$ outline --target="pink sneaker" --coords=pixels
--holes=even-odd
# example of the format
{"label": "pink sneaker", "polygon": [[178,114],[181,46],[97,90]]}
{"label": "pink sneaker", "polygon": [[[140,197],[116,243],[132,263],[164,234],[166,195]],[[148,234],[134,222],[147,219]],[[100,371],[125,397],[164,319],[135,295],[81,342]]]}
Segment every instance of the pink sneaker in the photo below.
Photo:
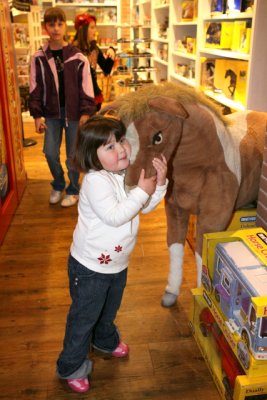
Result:
{"label": "pink sneaker", "polygon": [[67,379],[68,386],[74,391],[77,392],[81,393],[86,392],[89,390],[90,386],[89,382],[87,378],[81,378],[79,379]]}
{"label": "pink sneaker", "polygon": [[120,358],[125,357],[127,356],[129,352],[129,348],[128,345],[123,342],[120,342],[116,349],[111,353],[113,357]]}

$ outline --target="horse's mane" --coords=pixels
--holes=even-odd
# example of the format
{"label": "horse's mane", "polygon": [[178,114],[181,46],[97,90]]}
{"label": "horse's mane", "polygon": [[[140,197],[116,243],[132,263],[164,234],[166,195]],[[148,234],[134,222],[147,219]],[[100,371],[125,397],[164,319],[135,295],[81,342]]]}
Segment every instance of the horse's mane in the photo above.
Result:
{"label": "horse's mane", "polygon": [[184,85],[165,82],[159,85],[151,84],[143,87],[137,91],[128,93],[121,96],[116,99],[115,102],[119,107],[117,108],[118,116],[121,119],[128,125],[130,122],[135,121],[145,116],[145,115],[149,110],[148,99],[158,96],[164,96],[176,99],[181,104],[186,107],[186,104],[201,104],[211,110],[224,124],[228,124],[227,120],[223,115],[220,108],[213,102],[200,92],[190,87]]}

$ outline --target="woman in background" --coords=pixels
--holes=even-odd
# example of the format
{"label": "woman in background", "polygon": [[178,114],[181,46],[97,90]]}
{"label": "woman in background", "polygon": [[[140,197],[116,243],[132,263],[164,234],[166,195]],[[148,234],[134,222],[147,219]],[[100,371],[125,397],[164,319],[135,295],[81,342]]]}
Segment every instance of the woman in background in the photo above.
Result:
{"label": "woman in background", "polygon": [[104,55],[100,48],[98,47],[95,39],[96,29],[96,20],[95,16],[88,14],[81,14],[76,16],[75,21],[75,25],[76,33],[73,44],[80,49],[83,54],[87,56],[90,64],[91,70],[91,74],[95,96],[95,100],[97,107],[97,111],[99,111],[101,107],[103,100],[103,95],[101,90],[98,85],[97,80],[97,74],[96,69],[98,64],[105,75],[109,75],[113,67],[116,54],[114,47],[109,47]]}

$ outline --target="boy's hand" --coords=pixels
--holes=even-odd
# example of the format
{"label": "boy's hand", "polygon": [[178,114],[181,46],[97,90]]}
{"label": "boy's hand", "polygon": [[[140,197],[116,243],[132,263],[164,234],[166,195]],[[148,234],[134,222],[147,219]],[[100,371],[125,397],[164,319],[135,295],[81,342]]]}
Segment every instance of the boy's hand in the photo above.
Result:
{"label": "boy's hand", "polygon": [[152,161],[153,167],[156,169],[157,173],[157,184],[158,186],[162,186],[165,185],[166,181],[167,167],[167,163],[166,159],[162,153],[161,155],[161,159],[157,158],[154,158]]}
{"label": "boy's hand", "polygon": [[145,178],[145,171],[146,170],[142,169],[140,175],[138,183],[138,187],[139,187],[142,189],[150,196],[153,194],[156,188],[157,177],[155,176],[149,178]]}
{"label": "boy's hand", "polygon": [[47,127],[47,126],[44,122],[42,118],[36,118],[35,121],[35,131],[38,133],[43,133],[44,131]]}

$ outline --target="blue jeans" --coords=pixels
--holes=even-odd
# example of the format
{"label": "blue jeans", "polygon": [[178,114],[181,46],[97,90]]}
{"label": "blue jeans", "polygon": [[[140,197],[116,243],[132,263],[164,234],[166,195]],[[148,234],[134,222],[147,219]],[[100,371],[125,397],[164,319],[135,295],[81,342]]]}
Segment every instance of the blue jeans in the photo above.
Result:
{"label": "blue jeans", "polygon": [[60,378],[65,379],[83,378],[90,374],[92,367],[92,363],[88,357],[91,343],[99,349],[108,352],[112,352],[118,346],[120,339],[117,327],[114,323],[118,309],[119,309],[127,279],[127,269],[115,274],[104,274],[92,271],[85,267],[70,255],[68,262],[70,293],[72,300],[67,319],[63,350],[60,355],[57,362],[57,372]]}
{"label": "blue jeans", "polygon": [[66,126],[65,115],[64,109],[61,109],[61,119],[56,119],[46,118],[45,122],[48,128],[45,131],[43,152],[44,152],[49,168],[54,180],[51,182],[52,188],[58,191],[63,191],[65,188],[65,183],[64,172],[60,160],[60,149],[62,141],[63,129],[64,127],[65,133],[66,155],[66,165],[70,182],[66,189],[66,193],[70,195],[74,195],[79,193],[79,172],[72,167],[71,160],[79,122],[77,121],[68,121],[68,126]]}

